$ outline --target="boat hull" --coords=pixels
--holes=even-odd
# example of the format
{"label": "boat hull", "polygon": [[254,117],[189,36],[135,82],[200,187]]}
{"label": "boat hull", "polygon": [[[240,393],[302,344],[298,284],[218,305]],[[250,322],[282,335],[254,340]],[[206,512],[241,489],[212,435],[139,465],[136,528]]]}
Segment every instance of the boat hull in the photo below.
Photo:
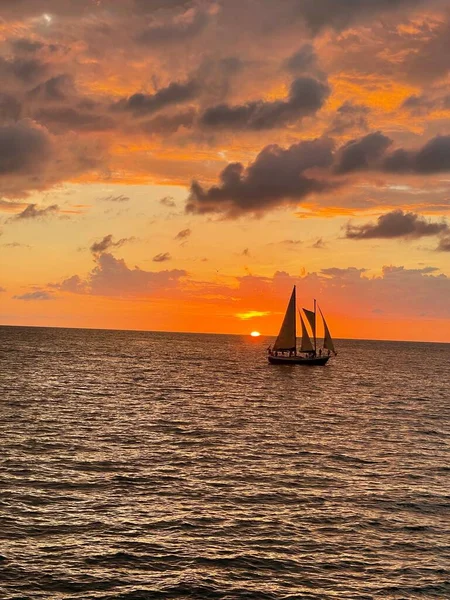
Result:
{"label": "boat hull", "polygon": [[310,366],[325,366],[328,361],[330,357],[328,356],[314,357],[290,356],[281,356],[269,355],[268,360],[270,364],[275,364],[294,365],[294,364]]}

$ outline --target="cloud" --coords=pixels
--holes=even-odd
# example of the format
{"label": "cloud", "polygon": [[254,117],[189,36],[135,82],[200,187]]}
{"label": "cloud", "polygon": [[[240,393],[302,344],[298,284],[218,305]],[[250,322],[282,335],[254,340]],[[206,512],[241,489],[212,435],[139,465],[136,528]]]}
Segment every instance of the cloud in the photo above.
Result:
{"label": "cloud", "polygon": [[171,115],[158,115],[151,119],[140,123],[140,130],[151,136],[167,134],[167,135],[177,133],[181,128],[190,129],[194,124],[197,113],[195,109],[190,109],[183,112]]}
{"label": "cloud", "polygon": [[66,74],[60,74],[50,78],[42,83],[39,84],[28,93],[29,97],[33,99],[37,99],[49,101],[64,101],[69,95],[74,93],[74,83],[72,77]]}
{"label": "cloud", "polygon": [[176,204],[173,198],[169,196],[162,197],[159,201],[160,204],[166,207],[172,208],[176,207]]}
{"label": "cloud", "polygon": [[93,243],[90,247],[90,251],[94,254],[101,254],[114,247],[120,247],[129,242],[135,239],[133,238],[122,238],[115,242],[112,234],[107,234],[102,240]]}
{"label": "cloud", "polygon": [[355,104],[349,101],[345,101],[337,110],[335,115],[331,120],[328,130],[328,135],[341,135],[347,131],[358,130],[367,130],[368,126],[367,117],[370,112],[369,108],[363,105]]}
{"label": "cloud", "polygon": [[113,196],[115,195],[110,195],[105,197],[99,198],[99,200],[107,202],[120,203],[126,202],[130,201],[130,197],[129,197],[125,195],[121,195]]}
{"label": "cloud", "polygon": [[9,41],[10,44],[14,50],[20,52],[33,54],[44,47],[43,43],[39,41],[26,38],[19,38]]}
{"label": "cloud", "polygon": [[221,104],[207,109],[200,118],[200,125],[210,128],[243,129],[258,130],[269,129],[282,126],[288,123],[316,113],[324,104],[330,93],[330,89],[327,84],[321,82],[311,77],[300,77],[292,82],[288,98],[284,100],[268,101],[253,101],[242,105],[232,106]]}
{"label": "cloud", "polygon": [[286,239],[281,241],[277,243],[280,244],[290,246],[295,246],[303,244],[303,240]]}
{"label": "cloud", "polygon": [[136,38],[139,43],[148,46],[159,46],[176,43],[184,42],[197,36],[203,31],[208,24],[211,16],[205,11],[201,10],[189,10],[168,22],[153,24],[142,31]]}
{"label": "cloud", "polygon": [[433,111],[443,111],[450,110],[450,94],[431,95],[424,94],[420,95],[414,95],[410,96],[403,102],[402,107],[406,109],[414,115],[418,116],[427,114]]}
{"label": "cloud", "polygon": [[48,133],[41,127],[29,121],[25,120],[13,124],[0,127],[0,176],[20,173],[26,171],[35,171],[41,167],[50,157],[52,153],[52,146]]}
{"label": "cloud", "polygon": [[29,248],[33,247],[31,246],[30,245],[17,242],[12,242],[8,243],[2,244],[3,247],[12,248]]}
{"label": "cloud", "polygon": [[313,45],[309,43],[306,43],[297,51],[293,54],[285,61],[284,65],[287,70],[293,73],[306,73],[316,69],[317,65],[317,56]]}
{"label": "cloud", "polygon": [[35,290],[37,291],[27,293],[20,295],[13,296],[13,299],[27,301],[44,301],[53,300],[56,298],[52,294],[44,290]]}
{"label": "cloud", "polygon": [[245,169],[241,163],[230,163],[222,172],[220,176],[221,184],[206,190],[197,182],[193,182],[186,206],[187,212],[198,213],[222,212],[229,217],[235,217],[247,213],[259,214],[284,204],[289,205],[296,204],[301,199],[312,193],[331,189],[331,185],[326,181],[306,175],[308,169],[329,167],[333,162],[332,142],[324,138],[311,141],[303,141],[284,149],[276,145],[270,145],[263,149],[252,163]]}
{"label": "cloud", "polygon": [[439,241],[438,247],[436,249],[437,251],[446,252],[450,252],[450,234],[446,233],[448,234],[443,235]]}
{"label": "cloud", "polygon": [[188,228],[185,229],[178,232],[174,239],[180,241],[185,240],[192,235],[192,231]]}
{"label": "cloud", "polygon": [[49,108],[44,108],[37,111],[32,116],[51,130],[64,131],[71,130],[88,132],[98,132],[107,131],[115,129],[116,125],[115,121],[107,115],[94,113],[87,110],[81,110],[70,107],[53,107]]}
{"label": "cloud", "polygon": [[0,199],[0,211],[9,212],[14,212],[14,214],[18,210],[22,209],[22,212],[28,205],[29,204],[22,202],[17,202]]}
{"label": "cloud", "polygon": [[48,64],[42,62],[38,59],[34,58],[25,58],[15,56],[11,58],[6,58],[0,57],[0,73],[3,77],[18,81],[23,84],[33,84],[48,71]]}
{"label": "cloud", "polygon": [[167,294],[169,290],[176,289],[181,279],[187,275],[186,271],[177,269],[155,272],[142,270],[138,267],[129,268],[123,259],[118,259],[109,253],[96,254],[96,266],[84,280],[77,275],[72,276],[59,284],[52,284],[52,287],[61,291],[98,296],[125,297],[145,297],[149,295]]}
{"label": "cloud", "polygon": [[40,208],[35,204],[29,204],[24,210],[12,218],[14,220],[28,220],[41,219],[49,216],[54,215],[60,212],[59,206],[55,204],[44,208]]}
{"label": "cloud", "polygon": [[7,291],[4,287],[0,286],[0,293],[5,293]]}
{"label": "cloud", "polygon": [[172,258],[169,252],[164,252],[166,253],[160,253],[154,256],[152,260],[154,261],[152,262],[163,262],[170,261]]}
{"label": "cloud", "polygon": [[369,223],[359,226],[355,226],[348,224],[346,228],[346,237],[349,239],[359,240],[364,239],[375,239],[379,238],[383,239],[406,238],[415,239],[426,236],[433,236],[448,232],[450,228],[447,223],[443,222],[439,223],[434,223],[415,213],[405,211],[398,209],[380,216],[376,223]]}
{"label": "cloud", "polygon": [[14,122],[19,120],[22,112],[22,103],[15,97],[7,93],[0,93],[0,121],[4,123],[10,121]]}
{"label": "cloud", "polygon": [[264,317],[271,314],[271,312],[269,311],[259,311],[252,310],[245,312],[241,313],[237,313],[236,316],[237,317],[242,320],[251,320],[249,319]]}
{"label": "cloud", "polygon": [[322,237],[315,240],[317,241],[313,243],[311,247],[314,249],[322,249],[326,248],[326,243],[324,242]]}
{"label": "cloud", "polygon": [[380,132],[374,132],[356,140],[352,140],[344,145],[337,153],[337,159],[334,168],[335,172],[339,174],[344,174],[359,170],[367,169],[375,163],[381,158],[392,143],[392,140]]}
{"label": "cloud", "polygon": [[241,163],[229,163],[220,174],[220,183],[206,189],[197,181],[192,182],[189,196],[186,202],[186,212],[191,213],[220,213],[231,219],[247,213],[257,215],[281,206],[297,205],[300,200],[314,194],[325,194],[339,186],[350,185],[353,180],[346,176],[366,173],[429,174],[450,171],[450,136],[436,136],[420,148],[413,150],[401,148],[388,152],[394,142],[389,137],[378,131],[348,142],[335,151],[332,139],[324,138],[299,142],[285,149],[277,145],[266,146],[246,169]]}
{"label": "cloud", "polygon": [[195,80],[191,80],[184,83],[172,82],[166,87],[159,90],[153,94],[135,93],[127,99],[118,101],[113,107],[115,110],[119,110],[131,112],[136,117],[140,117],[148,115],[170,106],[186,102],[195,98],[198,94],[200,89],[198,84]]}
{"label": "cloud", "polygon": [[331,27],[337,30],[343,30],[353,23],[363,21],[376,15],[380,15],[389,11],[409,9],[423,5],[426,6],[427,0],[340,0],[337,2],[334,0],[295,0],[295,4],[297,16],[304,20],[314,33],[318,33],[322,29],[326,27]]}

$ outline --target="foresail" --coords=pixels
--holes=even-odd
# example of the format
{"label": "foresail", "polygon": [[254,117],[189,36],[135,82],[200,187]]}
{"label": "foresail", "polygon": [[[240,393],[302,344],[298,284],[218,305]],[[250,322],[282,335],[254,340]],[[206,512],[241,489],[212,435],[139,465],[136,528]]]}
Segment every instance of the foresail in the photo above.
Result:
{"label": "foresail", "polygon": [[335,353],[335,349],[333,341],[331,337],[330,332],[329,330],[321,309],[319,309],[322,317],[324,330],[324,342],[323,347],[328,350]]}
{"label": "foresail", "polygon": [[316,317],[315,312],[309,310],[304,308],[303,310],[307,318],[312,330],[313,336],[314,338],[316,334]]}
{"label": "foresail", "polygon": [[300,350],[303,352],[309,352],[314,350],[314,348],[308,333],[306,326],[302,317],[300,313],[300,317],[302,329],[302,337],[301,346]]}
{"label": "foresail", "polygon": [[293,290],[287,309],[279,334],[272,350],[296,350],[296,306],[295,285]]}

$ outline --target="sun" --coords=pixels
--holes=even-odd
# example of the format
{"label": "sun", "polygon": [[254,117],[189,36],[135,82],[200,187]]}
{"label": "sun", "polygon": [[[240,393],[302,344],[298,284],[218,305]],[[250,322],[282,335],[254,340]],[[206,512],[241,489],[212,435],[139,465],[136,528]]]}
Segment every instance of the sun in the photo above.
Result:
{"label": "sun", "polygon": [[260,332],[256,331],[252,331],[250,335],[253,337],[259,337],[261,335]]}

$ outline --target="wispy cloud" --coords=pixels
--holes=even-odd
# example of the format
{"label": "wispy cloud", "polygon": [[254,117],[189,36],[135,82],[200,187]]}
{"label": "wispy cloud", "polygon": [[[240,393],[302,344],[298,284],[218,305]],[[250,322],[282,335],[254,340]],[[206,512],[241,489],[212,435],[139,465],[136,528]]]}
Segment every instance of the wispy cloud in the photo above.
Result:
{"label": "wispy cloud", "polygon": [[17,300],[28,301],[43,301],[54,300],[55,296],[49,292],[42,290],[37,290],[35,291],[13,296],[13,298]]}

